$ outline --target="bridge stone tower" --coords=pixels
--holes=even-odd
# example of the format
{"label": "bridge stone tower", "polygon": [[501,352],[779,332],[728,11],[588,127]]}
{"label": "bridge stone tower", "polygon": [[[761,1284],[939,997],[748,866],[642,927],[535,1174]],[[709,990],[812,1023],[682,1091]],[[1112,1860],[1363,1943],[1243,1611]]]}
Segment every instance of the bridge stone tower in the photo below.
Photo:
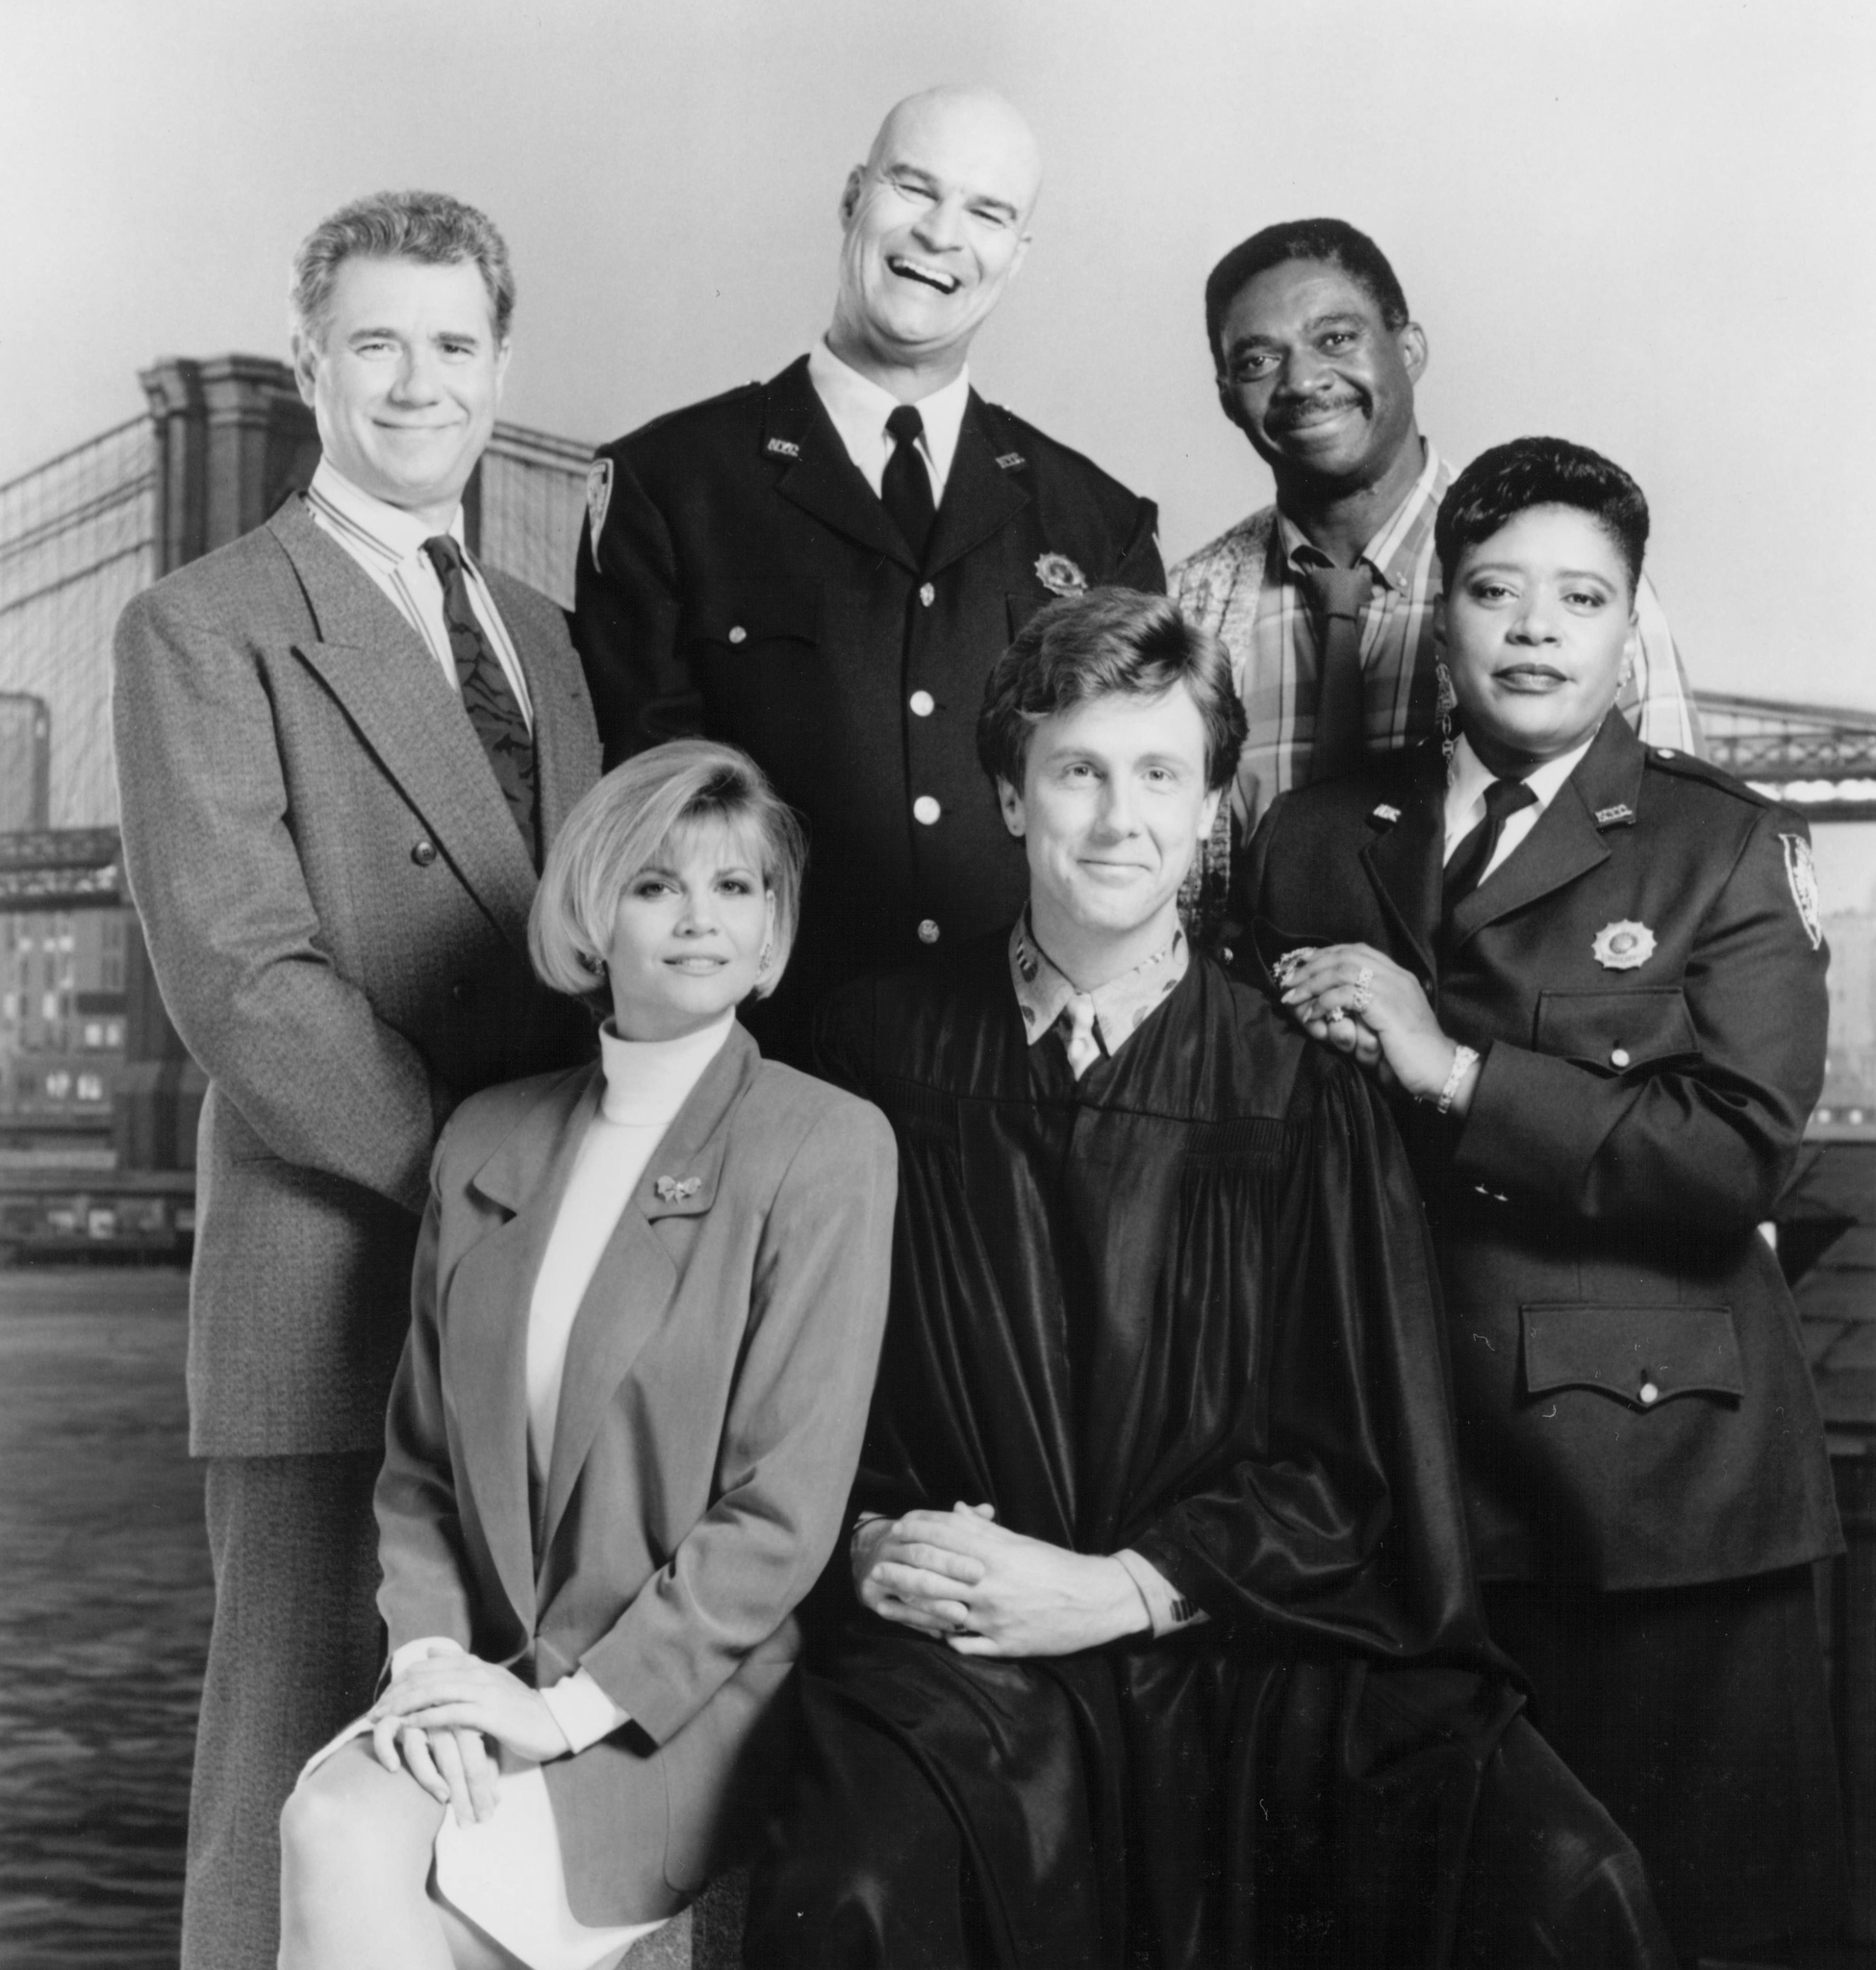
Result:
{"label": "bridge stone tower", "polygon": [[[155,445],[155,574],[165,575],[264,522],[287,497],[308,486],[320,453],[312,412],[301,400],[290,366],[274,360],[233,354],[201,360],[165,359],[139,374],[151,414]],[[196,1122],[207,1082],[167,1019],[140,934],[132,930],[125,956],[126,1055],[114,1106],[114,1141],[123,1168],[172,1171],[193,1167]]]}

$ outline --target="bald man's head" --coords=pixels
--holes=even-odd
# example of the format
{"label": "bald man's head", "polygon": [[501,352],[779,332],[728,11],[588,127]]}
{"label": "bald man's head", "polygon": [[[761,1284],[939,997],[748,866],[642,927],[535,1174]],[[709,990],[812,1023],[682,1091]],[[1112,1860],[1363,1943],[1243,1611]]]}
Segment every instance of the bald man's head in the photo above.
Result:
{"label": "bald man's head", "polygon": [[898,393],[915,397],[940,386],[962,366],[972,339],[1021,265],[1028,240],[1027,225],[1040,186],[1042,160],[1033,133],[1013,107],[992,90],[970,86],[944,86],[907,97],[883,121],[866,163],[849,174],[840,207],[844,235],[840,290],[829,341],[835,352]]}

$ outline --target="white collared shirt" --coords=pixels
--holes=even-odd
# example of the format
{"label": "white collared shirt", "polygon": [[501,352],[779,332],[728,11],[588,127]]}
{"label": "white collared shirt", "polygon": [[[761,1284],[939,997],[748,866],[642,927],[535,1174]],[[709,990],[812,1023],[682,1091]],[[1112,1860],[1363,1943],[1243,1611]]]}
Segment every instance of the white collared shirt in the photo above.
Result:
{"label": "white collared shirt", "polygon": [[[1451,781],[1446,796],[1443,864],[1449,861],[1461,842],[1486,816],[1484,794],[1497,776],[1480,761],[1463,733],[1458,740],[1453,756]],[[1524,779],[1536,799],[1510,815],[1506,821],[1490,860],[1480,875],[1481,883],[1492,874],[1522,843],[1593,745],[1594,734],[1581,745],[1535,768]]]}
{"label": "white collared shirt", "polygon": [[[436,659],[453,690],[458,689],[458,676],[444,618],[443,584],[421,544],[436,531],[412,514],[362,492],[322,457],[305,497],[314,521],[347,553],[399,611]],[[525,676],[506,629],[475,562],[464,547],[464,562],[470,603],[490,641],[531,732],[534,720]],[[463,546],[461,508],[446,532]]]}
{"label": "white collared shirt", "polygon": [[[808,375],[849,457],[877,496],[881,492],[885,467],[896,446],[885,421],[900,401],[834,355],[824,341],[817,342],[808,359]],[[931,478],[934,507],[941,504],[959,438],[970,387],[967,367],[951,382],[915,403],[925,426],[917,445]]]}

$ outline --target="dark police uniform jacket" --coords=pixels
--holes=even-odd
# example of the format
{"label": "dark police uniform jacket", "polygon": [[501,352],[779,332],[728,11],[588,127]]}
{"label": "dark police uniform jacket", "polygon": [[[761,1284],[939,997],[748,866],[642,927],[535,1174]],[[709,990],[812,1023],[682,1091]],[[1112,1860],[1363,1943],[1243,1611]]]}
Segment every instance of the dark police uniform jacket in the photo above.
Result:
{"label": "dark police uniform jacket", "polygon": [[1523,843],[1459,908],[1445,958],[1436,957],[1446,790],[1439,747],[1430,744],[1275,802],[1247,855],[1238,897],[1262,960],[1300,943],[1366,941],[1420,975],[1446,1033],[1484,1055],[1469,1112],[1455,1126],[1419,1106],[1408,1124],[1441,1253],[1468,1519],[1483,1580],[1563,1580],[1609,1589],[1677,1586],[1746,1576],[1820,1557],[1840,1545],[1820,1421],[1788,1290],[1756,1225],[1772,1214],[1821,1083],[1827,1011],[1825,963],[1805,821],[1688,754],[1643,746],[1614,716]]}
{"label": "dark police uniform jacket", "polygon": [[811,851],[802,924],[789,972],[762,1024],[765,1047],[789,1051],[807,1011],[830,986],[875,966],[903,964],[941,941],[947,947],[1013,919],[1027,893],[1027,869],[976,756],[975,730],[986,672],[1024,622],[1059,591],[1108,582],[1161,593],[1165,580],[1154,539],[1155,510],[1081,457],[973,392],[922,567],[848,453],[813,388],[803,357],[774,378],[667,415],[599,451],[582,545],[576,581],[575,635],[595,702],[608,765],[667,738],[698,732],[747,748],[809,825]]}

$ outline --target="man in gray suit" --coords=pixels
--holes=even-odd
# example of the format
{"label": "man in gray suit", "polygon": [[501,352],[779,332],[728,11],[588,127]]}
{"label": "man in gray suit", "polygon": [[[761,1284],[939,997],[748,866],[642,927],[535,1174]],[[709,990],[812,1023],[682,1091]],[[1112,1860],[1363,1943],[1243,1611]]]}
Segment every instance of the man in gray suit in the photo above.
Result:
{"label": "man in gray suit", "polygon": [[380,1662],[372,1497],[389,1387],[407,1327],[410,1269],[434,1140],[449,1109],[471,1090],[574,1060],[591,1042],[583,1010],[533,981],[524,930],[543,849],[599,767],[593,714],[560,611],[533,590],[477,567],[462,548],[461,492],[490,437],[508,356],[514,285],[501,237],[482,214],[440,194],[364,198],[323,221],[299,248],[292,286],[295,371],[319,427],[323,457],[310,489],[253,532],[134,599],[117,628],[114,707],[126,867],[167,1008],[212,1084],[202,1113],[189,1366],[193,1453],[208,1459],[207,1514],[217,1593],[193,1781],[183,1956],[186,1970],[256,1970],[277,1951],[277,1815],[303,1759],[368,1702]]}

